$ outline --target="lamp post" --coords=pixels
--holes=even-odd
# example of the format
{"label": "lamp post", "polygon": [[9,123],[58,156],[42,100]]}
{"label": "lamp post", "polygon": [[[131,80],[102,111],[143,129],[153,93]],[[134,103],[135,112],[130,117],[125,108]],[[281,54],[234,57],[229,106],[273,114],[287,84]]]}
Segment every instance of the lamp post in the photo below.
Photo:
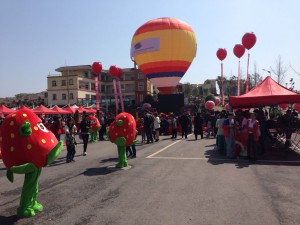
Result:
{"label": "lamp post", "polygon": [[264,69],[261,70],[268,72],[271,78],[271,71]]}

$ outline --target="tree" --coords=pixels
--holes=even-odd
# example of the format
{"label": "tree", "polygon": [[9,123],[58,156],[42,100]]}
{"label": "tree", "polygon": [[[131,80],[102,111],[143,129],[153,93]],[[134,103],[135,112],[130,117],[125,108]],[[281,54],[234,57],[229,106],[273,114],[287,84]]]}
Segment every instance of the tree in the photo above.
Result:
{"label": "tree", "polygon": [[279,84],[283,84],[285,80],[286,73],[289,69],[288,67],[284,66],[284,64],[281,58],[281,56],[278,56],[278,60],[276,60],[276,66],[273,70],[272,66],[271,69],[273,73],[274,74],[275,74],[277,79],[276,79]]}
{"label": "tree", "polygon": [[191,95],[192,91],[192,87],[190,83],[188,82],[186,83],[184,83],[183,86],[183,90],[185,97],[189,97]]}
{"label": "tree", "polygon": [[191,92],[192,94],[192,96],[197,97],[199,97],[199,91],[198,87],[194,87]]}
{"label": "tree", "polygon": [[215,101],[215,96],[212,94],[208,94],[205,99],[205,102],[210,101],[216,102]]}
{"label": "tree", "polygon": [[262,77],[258,72],[256,64],[256,61],[254,64],[254,74],[250,75],[249,89],[250,91],[253,87],[258,86],[256,85],[262,81]]}

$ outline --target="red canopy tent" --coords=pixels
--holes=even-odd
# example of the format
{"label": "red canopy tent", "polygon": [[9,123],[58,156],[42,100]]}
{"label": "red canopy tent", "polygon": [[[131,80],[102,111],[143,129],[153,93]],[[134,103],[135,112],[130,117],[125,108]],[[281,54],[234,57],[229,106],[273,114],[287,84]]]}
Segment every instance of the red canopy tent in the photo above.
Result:
{"label": "red canopy tent", "polygon": [[239,96],[229,96],[229,105],[232,107],[260,107],[273,105],[277,105],[285,103],[300,103],[300,94],[290,90],[279,84],[275,81],[269,76],[260,83],[257,86],[247,93]]}
{"label": "red canopy tent", "polygon": [[16,110],[24,109],[31,110],[31,111],[33,110],[29,108],[24,105],[21,106],[21,107]]}
{"label": "red canopy tent", "polygon": [[39,114],[56,114],[58,113],[48,108],[43,105],[41,105],[37,107],[32,110],[34,113]]}
{"label": "red canopy tent", "polygon": [[8,108],[4,105],[0,105],[0,114],[6,114],[4,115],[9,114],[15,111],[15,110],[10,109]]}
{"label": "red canopy tent", "polygon": [[50,109],[56,112],[56,114],[72,114],[72,112],[66,110],[61,108],[56,105],[57,106],[55,106]]}
{"label": "red canopy tent", "polygon": [[77,109],[73,108],[68,105],[69,106],[64,107],[63,109],[71,113],[71,114],[75,114],[75,113]]}

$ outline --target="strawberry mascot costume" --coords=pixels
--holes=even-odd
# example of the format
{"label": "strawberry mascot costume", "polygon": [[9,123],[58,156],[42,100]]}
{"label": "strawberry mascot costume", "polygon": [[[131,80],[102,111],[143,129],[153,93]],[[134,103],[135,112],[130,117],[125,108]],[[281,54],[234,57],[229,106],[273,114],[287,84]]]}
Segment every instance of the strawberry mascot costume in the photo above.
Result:
{"label": "strawberry mascot costume", "polygon": [[108,127],[107,131],[107,135],[109,139],[111,142],[116,144],[118,149],[118,163],[115,167],[120,168],[127,167],[128,165],[126,153],[126,147],[132,145],[136,144],[135,136],[136,138],[136,122],[134,118],[131,114],[123,112],[117,115],[115,121]]}
{"label": "strawberry mascot costume", "polygon": [[22,109],[8,115],[4,120],[0,129],[0,141],[1,145],[3,162],[7,169],[7,177],[10,182],[13,182],[14,178],[13,173],[20,174],[25,174],[25,177],[20,200],[20,205],[17,211],[17,216],[22,217],[30,217],[35,215],[35,212],[43,210],[43,206],[37,202],[38,190],[38,179],[41,173],[43,167],[50,164],[57,158],[61,151],[63,146],[62,141],[58,142],[53,133],[46,128],[42,123],[41,119],[28,109]]}
{"label": "strawberry mascot costume", "polygon": [[101,128],[100,122],[99,121],[95,116],[91,115],[89,117],[90,124],[90,128],[89,131],[91,135],[91,141],[93,142],[97,142],[97,134],[98,132]]}

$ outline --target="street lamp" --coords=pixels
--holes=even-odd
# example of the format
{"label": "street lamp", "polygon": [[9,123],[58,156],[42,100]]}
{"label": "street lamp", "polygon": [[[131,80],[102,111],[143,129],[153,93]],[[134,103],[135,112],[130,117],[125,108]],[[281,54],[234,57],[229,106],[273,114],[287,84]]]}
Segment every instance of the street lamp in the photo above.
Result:
{"label": "street lamp", "polygon": [[271,71],[264,69],[261,70],[268,72],[271,78]]}

